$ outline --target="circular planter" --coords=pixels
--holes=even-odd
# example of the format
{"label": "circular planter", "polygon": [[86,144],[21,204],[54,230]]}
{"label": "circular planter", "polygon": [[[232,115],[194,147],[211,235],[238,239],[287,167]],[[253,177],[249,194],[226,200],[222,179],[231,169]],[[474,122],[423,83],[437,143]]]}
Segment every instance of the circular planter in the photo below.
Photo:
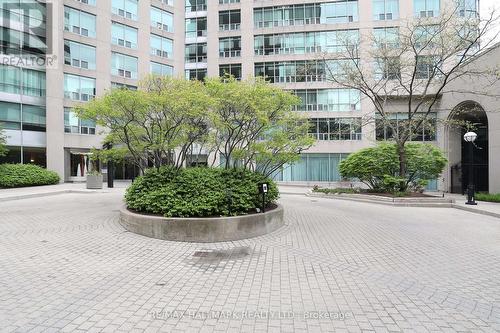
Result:
{"label": "circular planter", "polygon": [[277,207],[264,213],[229,217],[193,218],[167,218],[158,216],[138,214],[129,210],[125,207],[120,210],[120,222],[128,231],[145,236],[164,240],[194,242],[214,242],[231,241],[249,238],[263,235],[271,232],[279,228],[284,225],[283,216],[283,207],[277,204]]}

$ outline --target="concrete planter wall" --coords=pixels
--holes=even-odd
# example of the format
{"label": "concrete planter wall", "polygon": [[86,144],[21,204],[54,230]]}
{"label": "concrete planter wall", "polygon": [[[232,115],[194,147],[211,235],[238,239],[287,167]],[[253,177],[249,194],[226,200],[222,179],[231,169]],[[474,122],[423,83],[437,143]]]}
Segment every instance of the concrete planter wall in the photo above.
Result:
{"label": "concrete planter wall", "polygon": [[374,195],[360,194],[350,194],[346,193],[338,194],[329,194],[310,192],[306,195],[313,197],[316,197],[334,199],[355,201],[395,206],[418,207],[434,207],[451,208],[454,204],[454,200],[449,198],[435,197],[412,197],[408,198],[402,197],[387,197]]}
{"label": "concrete planter wall", "polygon": [[239,240],[263,235],[271,232],[283,226],[283,207],[279,204],[278,207],[265,213],[231,217],[197,218],[167,218],[159,216],[144,215],[132,212],[124,207],[120,212],[120,222],[128,231],[149,237],[165,240],[195,242],[215,242]]}
{"label": "concrete planter wall", "polygon": [[102,189],[103,187],[103,178],[102,174],[98,175],[87,175],[86,178],[86,188],[89,189]]}

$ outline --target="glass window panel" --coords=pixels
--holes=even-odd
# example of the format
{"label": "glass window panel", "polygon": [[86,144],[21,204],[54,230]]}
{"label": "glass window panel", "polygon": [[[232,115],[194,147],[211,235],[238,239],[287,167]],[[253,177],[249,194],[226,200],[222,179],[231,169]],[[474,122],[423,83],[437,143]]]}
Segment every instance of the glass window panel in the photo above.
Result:
{"label": "glass window panel", "polygon": [[373,0],[373,16],[374,20],[391,20],[399,18],[399,0]]}
{"label": "glass window panel", "polygon": [[158,75],[165,76],[172,76],[173,74],[173,67],[168,65],[155,62],[151,62],[150,65],[150,69],[151,73]]}
{"label": "glass window panel", "polygon": [[151,26],[155,28],[160,30],[164,30],[169,32],[173,32],[173,14],[171,13],[155,7],[151,7],[150,17],[151,21]]}
{"label": "glass window panel", "polygon": [[65,40],[64,44],[65,56],[65,64],[86,69],[90,69],[94,70],[96,67],[96,54],[95,47],[79,43],[72,41]]}
{"label": "glass window panel", "polygon": [[65,6],[64,9],[64,30],[72,32],[81,35],[91,37],[96,37],[96,18],[94,15]]}
{"label": "glass window panel", "polygon": [[1,102],[0,103],[0,121],[16,122],[20,122],[21,120],[21,113],[20,104],[15,103]]}
{"label": "glass window panel", "polygon": [[132,27],[117,23],[112,21],[112,44],[135,49],[137,48],[138,30]]}
{"label": "glass window panel", "polygon": [[121,76],[126,78],[137,79],[138,71],[138,62],[137,58],[118,53],[112,52],[112,56],[111,63],[112,63],[111,72],[114,76],[115,75]]}
{"label": "glass window panel", "polygon": [[133,20],[137,20],[138,18],[137,13],[138,15],[138,1],[136,0],[112,0],[112,12],[117,15],[121,16],[125,18]]}
{"label": "glass window panel", "polygon": [[27,69],[23,69],[21,72],[23,92],[24,95],[35,96],[40,97],[45,96],[45,92],[46,88],[45,83],[45,73],[40,71],[33,70]]}
{"label": "glass window panel", "polygon": [[91,99],[95,96],[95,79],[69,74],[64,74],[64,85],[65,97],[72,100],[83,101],[87,101]]}
{"label": "glass window panel", "polygon": [[45,108],[39,107],[40,106],[23,105],[22,111],[23,123],[37,124],[41,125],[45,125],[46,123],[46,113]]}
{"label": "glass window panel", "polygon": [[329,181],[330,176],[329,173],[329,154],[310,154],[308,158],[307,170],[308,176],[308,181]]}

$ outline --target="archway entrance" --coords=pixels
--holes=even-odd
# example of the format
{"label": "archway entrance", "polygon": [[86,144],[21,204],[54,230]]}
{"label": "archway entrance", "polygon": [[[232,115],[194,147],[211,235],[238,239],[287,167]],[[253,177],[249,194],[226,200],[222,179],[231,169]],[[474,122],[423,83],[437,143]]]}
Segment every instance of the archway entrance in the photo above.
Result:
{"label": "archway entrance", "polygon": [[[473,166],[473,177],[476,187],[476,191],[487,192],[489,184],[488,173],[489,175],[488,164],[488,121],[486,113],[482,107],[477,103],[469,101],[459,104],[450,115],[451,125],[454,128],[449,130],[450,154],[449,158],[451,170],[451,193],[465,193],[469,178],[468,170],[471,162]],[[468,143],[463,140],[463,136],[468,130],[467,125],[472,125],[471,130],[477,133],[478,137],[474,143],[474,154],[473,159],[470,158]],[[459,127],[457,123],[462,123]]]}

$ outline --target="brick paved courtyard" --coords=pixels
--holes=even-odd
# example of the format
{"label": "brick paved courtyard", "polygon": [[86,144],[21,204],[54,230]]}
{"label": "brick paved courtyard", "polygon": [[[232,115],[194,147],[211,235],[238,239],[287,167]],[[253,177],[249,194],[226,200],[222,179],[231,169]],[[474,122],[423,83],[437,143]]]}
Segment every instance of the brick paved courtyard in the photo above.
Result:
{"label": "brick paved courtyard", "polygon": [[[454,209],[400,208],[325,199],[313,199],[296,195],[283,195],[281,201],[285,208],[286,226],[270,235],[243,241],[212,244],[177,243],[150,239],[126,232],[117,221],[122,189],[116,189],[110,193],[66,194],[4,202],[0,202],[0,332],[53,332],[77,331],[86,332],[199,332],[227,331],[231,332],[302,331],[318,332],[401,331],[500,331],[500,219],[465,212]],[[192,256],[197,252],[215,250],[228,255]]]}

